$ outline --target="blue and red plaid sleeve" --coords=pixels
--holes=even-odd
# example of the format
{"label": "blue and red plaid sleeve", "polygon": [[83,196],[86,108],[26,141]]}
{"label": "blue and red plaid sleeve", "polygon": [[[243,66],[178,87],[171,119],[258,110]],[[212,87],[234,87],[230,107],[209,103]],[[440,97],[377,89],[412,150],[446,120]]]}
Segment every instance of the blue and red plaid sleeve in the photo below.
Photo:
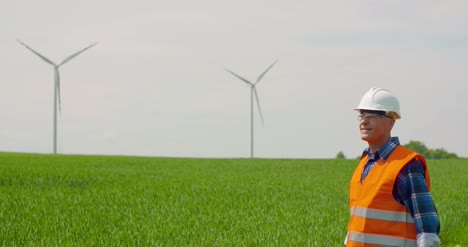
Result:
{"label": "blue and red plaid sleeve", "polygon": [[423,164],[418,159],[414,159],[405,166],[399,174],[393,192],[394,198],[399,202],[405,205],[413,217],[415,222],[417,233],[430,233],[439,234],[440,230],[440,223],[435,205],[431,194],[428,189],[425,178],[425,170]]}

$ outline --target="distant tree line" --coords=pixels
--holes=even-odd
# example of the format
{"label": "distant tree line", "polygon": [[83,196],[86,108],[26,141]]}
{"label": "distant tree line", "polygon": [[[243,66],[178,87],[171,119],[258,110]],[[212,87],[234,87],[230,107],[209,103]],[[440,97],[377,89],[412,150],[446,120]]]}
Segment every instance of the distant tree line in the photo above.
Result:
{"label": "distant tree line", "polygon": [[[424,158],[429,159],[456,159],[460,158],[454,153],[451,153],[442,148],[432,149],[427,148],[424,143],[423,143],[419,141],[411,141],[407,144],[403,146],[414,151],[422,155]],[[346,159],[346,157],[342,151],[341,151],[336,155],[336,159]],[[358,160],[360,157],[359,155]]]}
{"label": "distant tree line", "polygon": [[336,159],[346,159],[346,157],[342,151],[341,151],[336,155]]}
{"label": "distant tree line", "polygon": [[423,142],[417,141],[411,141],[407,144],[403,146],[414,151],[420,154],[427,159],[455,159],[459,158],[455,153],[451,153],[442,148],[430,149],[425,146]]}

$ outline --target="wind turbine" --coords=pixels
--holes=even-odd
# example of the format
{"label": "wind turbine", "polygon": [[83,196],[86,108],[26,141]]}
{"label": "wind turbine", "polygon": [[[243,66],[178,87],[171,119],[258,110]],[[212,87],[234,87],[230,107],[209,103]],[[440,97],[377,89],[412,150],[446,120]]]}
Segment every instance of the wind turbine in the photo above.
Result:
{"label": "wind turbine", "polygon": [[225,68],[225,70],[241,80],[247,84],[251,89],[251,148],[250,157],[253,158],[254,154],[254,117],[253,119],[254,112],[253,114],[254,108],[254,96],[257,103],[258,108],[261,120],[263,125],[263,118],[262,114],[259,100],[257,92],[256,87],[260,81],[265,75],[278,61],[277,59],[273,64],[272,64],[261,74],[260,75],[254,83],[244,78]]}
{"label": "wind turbine", "polygon": [[20,44],[24,46],[38,56],[47,63],[54,66],[54,103],[53,110],[54,108],[53,123],[53,153],[56,154],[57,152],[57,108],[61,113],[61,105],[60,84],[60,80],[59,67],[64,64],[71,60],[86,50],[97,44],[97,42],[67,57],[60,63],[56,64],[44,56],[37,52],[27,45],[21,41],[17,40]]}

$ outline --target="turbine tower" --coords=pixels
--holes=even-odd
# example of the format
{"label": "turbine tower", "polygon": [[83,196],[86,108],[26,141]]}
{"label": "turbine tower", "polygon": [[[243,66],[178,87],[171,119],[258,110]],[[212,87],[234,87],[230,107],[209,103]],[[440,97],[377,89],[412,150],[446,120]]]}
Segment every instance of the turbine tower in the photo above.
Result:
{"label": "turbine tower", "polygon": [[265,75],[278,61],[277,59],[273,64],[272,64],[261,74],[260,75],[254,83],[244,78],[225,68],[225,70],[241,80],[247,84],[251,89],[251,140],[251,144],[250,157],[253,158],[254,156],[254,116],[253,118],[254,112],[253,114],[254,108],[254,98],[255,98],[259,112],[259,114],[263,125],[263,118],[262,114],[259,100],[257,92],[256,87],[260,81]]}
{"label": "turbine tower", "polygon": [[47,63],[54,67],[54,100],[53,107],[54,111],[53,120],[53,153],[56,154],[57,152],[57,108],[61,113],[61,105],[60,84],[60,80],[59,67],[64,64],[71,60],[86,50],[97,44],[97,42],[67,57],[60,63],[56,64],[27,45],[21,41],[17,40],[19,43],[31,51],[38,56]]}

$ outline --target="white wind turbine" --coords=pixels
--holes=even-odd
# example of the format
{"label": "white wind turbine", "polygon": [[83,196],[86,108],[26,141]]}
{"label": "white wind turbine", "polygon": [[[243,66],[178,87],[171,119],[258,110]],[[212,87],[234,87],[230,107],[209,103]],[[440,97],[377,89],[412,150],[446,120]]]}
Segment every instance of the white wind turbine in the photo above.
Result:
{"label": "white wind turbine", "polygon": [[61,63],[57,64],[54,63],[50,60],[44,56],[40,54],[27,45],[18,39],[17,41],[21,44],[34,53],[46,62],[54,66],[54,104],[53,109],[54,107],[53,126],[53,153],[56,154],[57,152],[57,108],[61,113],[61,105],[60,86],[60,82],[59,67],[66,63],[86,50],[97,44],[97,42],[65,58]]}
{"label": "white wind turbine", "polygon": [[225,68],[225,70],[233,75],[246,83],[251,89],[251,148],[250,157],[253,158],[254,156],[254,116],[253,118],[254,112],[253,114],[254,108],[254,96],[257,103],[258,108],[260,116],[263,124],[263,118],[260,105],[258,96],[256,88],[257,85],[260,81],[265,75],[278,61],[277,59],[276,61],[267,68],[257,79],[254,83],[244,78]]}

